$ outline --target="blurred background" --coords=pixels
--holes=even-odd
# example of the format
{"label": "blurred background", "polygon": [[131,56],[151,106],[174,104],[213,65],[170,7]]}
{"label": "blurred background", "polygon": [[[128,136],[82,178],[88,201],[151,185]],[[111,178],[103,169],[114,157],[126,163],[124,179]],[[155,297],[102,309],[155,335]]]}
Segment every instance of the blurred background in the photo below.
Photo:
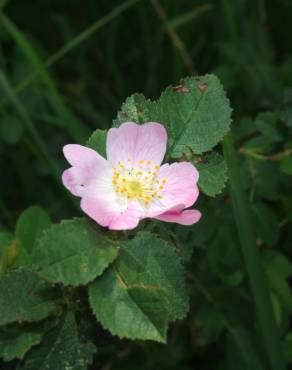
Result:
{"label": "blurred background", "polygon": [[[292,334],[290,324],[292,301],[289,283],[292,273],[291,258],[292,186],[292,0],[286,0],[72,0],[31,0],[27,1],[1,0],[0,6],[0,227],[12,229],[18,216],[23,209],[34,204],[42,205],[55,221],[80,214],[73,198],[64,190],[60,180],[60,172],[67,167],[62,154],[63,145],[69,143],[85,143],[94,129],[108,129],[123,101],[132,93],[139,92],[150,98],[157,98],[167,85],[178,85],[180,78],[192,74],[215,73],[222,80],[233,109],[233,132],[242,163],[243,180],[254,216],[259,246],[266,253],[264,259],[268,270],[277,322],[280,327],[287,364],[292,360]],[[229,196],[226,190],[216,200],[201,198],[200,208],[209,215],[186,236],[185,229],[176,228],[182,239],[195,244],[195,257],[197,273],[214,294],[226,316],[224,321],[203,291],[204,303],[198,307],[195,300],[200,293],[194,293],[192,311],[194,315],[174,329],[168,346],[152,345],[134,348],[128,344],[120,351],[106,346],[99,359],[102,369],[136,370],[142,355],[146,356],[145,369],[228,369],[247,369],[234,354],[235,341],[228,336],[223,338],[226,328],[234,322],[245,327],[237,332],[237,337],[245,347],[247,335],[252,337],[255,329],[249,295],[239,257],[234,247],[236,233],[230,210]],[[244,350],[254,356],[251,346],[253,337]],[[108,361],[114,354],[120,357],[108,366]],[[191,337],[185,333],[191,329]],[[257,355],[261,358],[261,347]]]}

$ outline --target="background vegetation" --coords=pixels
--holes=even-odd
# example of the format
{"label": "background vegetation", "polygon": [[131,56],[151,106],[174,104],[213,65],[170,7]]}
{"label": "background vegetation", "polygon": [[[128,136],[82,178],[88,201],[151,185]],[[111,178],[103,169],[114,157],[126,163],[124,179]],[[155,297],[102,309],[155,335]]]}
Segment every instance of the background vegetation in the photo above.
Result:
{"label": "background vegetation", "polygon": [[[280,339],[281,352],[287,366],[292,365],[292,331],[291,326],[292,298],[289,280],[292,276],[291,252],[292,192],[292,34],[291,30],[292,4],[290,0],[183,0],[69,1],[55,0],[2,1],[0,5],[0,165],[1,171],[0,194],[0,226],[2,231],[12,231],[22,210],[34,204],[41,205],[55,222],[81,214],[76,203],[61,184],[60,173],[66,166],[61,147],[67,143],[85,143],[93,130],[110,128],[123,101],[134,92],[142,92],[146,97],[155,98],[169,85],[177,85],[184,75],[214,73],[219,77],[226,90],[233,109],[232,132],[240,162],[235,163],[230,140],[224,142],[224,154],[229,168],[230,186],[224,189],[216,199],[202,195],[198,207],[203,213],[203,220],[193,228],[172,227],[164,231],[172,234],[194,254],[185,256],[188,264],[188,284],[191,295],[191,308],[187,319],[170,327],[167,345],[118,340],[100,327],[94,327],[92,336],[97,348],[92,369],[121,370],[222,369],[283,369],[272,339],[274,328],[264,313],[265,294],[255,297],[261,286],[261,275],[253,264],[259,258],[264,269]],[[256,252],[248,252],[252,244],[246,219],[251,222],[255,230]],[[212,164],[225,179],[225,166],[215,160]],[[18,361],[2,363],[4,369],[14,369]],[[238,187],[243,187],[245,194],[238,194]],[[272,342],[266,344],[267,335]]]}

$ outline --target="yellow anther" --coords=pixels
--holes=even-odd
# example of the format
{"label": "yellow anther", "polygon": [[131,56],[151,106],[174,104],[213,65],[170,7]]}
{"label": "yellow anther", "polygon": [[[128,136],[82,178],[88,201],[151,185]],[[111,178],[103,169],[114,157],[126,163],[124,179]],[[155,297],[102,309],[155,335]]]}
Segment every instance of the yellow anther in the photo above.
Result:
{"label": "yellow anther", "polygon": [[166,179],[162,179],[162,183],[164,184],[168,181]]}
{"label": "yellow anther", "polygon": [[159,168],[160,167],[156,165],[155,167],[154,165],[154,169],[158,170]]}
{"label": "yellow anther", "polygon": [[[118,196],[130,201],[130,200],[135,199],[141,202],[146,206],[156,198],[157,198],[159,189],[163,188],[162,184],[164,179],[157,180],[157,174],[154,170],[152,166],[150,168],[151,161],[139,160],[138,162],[141,166],[144,162],[144,164],[150,166],[145,168],[145,172],[141,167],[129,167],[129,165],[124,166],[123,162],[119,161],[115,167],[113,167],[112,179],[112,183],[115,191]],[[126,162],[133,161],[130,157],[126,158]],[[159,165],[154,167],[158,169]]]}

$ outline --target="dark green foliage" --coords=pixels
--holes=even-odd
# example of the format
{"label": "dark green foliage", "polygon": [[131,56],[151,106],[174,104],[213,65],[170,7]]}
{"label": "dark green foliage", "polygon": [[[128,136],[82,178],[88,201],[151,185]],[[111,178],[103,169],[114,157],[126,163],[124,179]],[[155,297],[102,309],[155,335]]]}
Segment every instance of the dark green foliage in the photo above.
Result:
{"label": "dark green foliage", "polygon": [[59,325],[48,332],[44,337],[40,346],[33,348],[31,352],[26,357],[23,363],[20,363],[16,370],[37,370],[41,369],[56,370],[60,369],[73,370],[86,370],[91,362],[95,349],[93,345],[89,343],[81,343],[78,337],[77,327],[72,312],[67,312],[62,317]]}
{"label": "dark green foliage", "polygon": [[20,270],[5,273],[0,275],[0,304],[1,312],[0,325],[3,325],[17,322],[21,323],[25,321],[26,322],[38,321],[55,312],[57,308],[56,303],[50,299],[52,294],[52,289],[33,272],[23,269],[18,269]]}
{"label": "dark green foliage", "polygon": [[39,207],[35,206],[36,207],[31,207],[23,212],[19,218],[17,222],[15,231],[16,237],[21,243],[26,252],[31,254],[34,250],[36,241],[41,235],[44,230],[50,226],[51,222],[49,217],[44,210]]}
{"label": "dark green foliage", "polygon": [[91,225],[85,220],[79,219],[68,221],[63,221],[58,225],[53,226],[40,238],[33,255],[33,263],[37,268],[39,275],[48,281],[55,283],[60,282],[66,285],[70,285],[77,286],[82,284],[86,284],[102,273],[116,257],[118,252],[113,243],[101,234],[97,233],[93,225]]}
{"label": "dark green foliage", "polygon": [[[194,370],[280,370],[292,367],[292,293],[291,289],[292,191],[292,35],[291,30],[292,8],[290,0],[201,1],[175,0],[132,0],[12,1],[0,0],[0,366],[4,370]],[[143,122],[156,121],[164,124],[169,135],[167,161],[191,161],[198,169],[200,195],[195,207],[202,212],[202,220],[191,227],[146,220],[135,230],[124,232],[107,231],[88,220],[73,217],[82,216],[78,204],[61,184],[61,173],[68,165],[63,158],[62,146],[69,143],[85,144],[106,158],[106,135],[109,128],[118,126],[125,121]],[[221,143],[230,128],[234,139],[234,150],[222,152]]]}

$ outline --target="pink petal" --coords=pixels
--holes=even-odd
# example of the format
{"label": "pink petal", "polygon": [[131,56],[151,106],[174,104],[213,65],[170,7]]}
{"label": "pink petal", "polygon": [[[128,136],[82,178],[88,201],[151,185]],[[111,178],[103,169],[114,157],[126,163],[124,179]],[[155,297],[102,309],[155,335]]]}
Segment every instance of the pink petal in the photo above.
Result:
{"label": "pink petal", "polygon": [[157,178],[160,183],[164,180],[166,180],[160,194],[163,197],[154,205],[152,214],[150,211],[149,216],[153,217],[171,210],[179,205],[181,205],[180,209],[187,208],[193,205],[197,199],[199,192],[197,185],[199,174],[195,167],[190,162],[179,162],[181,163],[165,164],[160,169]]}
{"label": "pink petal", "polygon": [[108,162],[96,152],[89,148],[78,145],[70,144],[63,147],[64,154],[69,162],[74,166],[63,172],[62,180],[66,188],[72,193],[77,196],[82,196],[94,193],[99,190],[108,194],[110,186],[112,188],[111,180],[112,170]]}
{"label": "pink petal", "polygon": [[82,196],[83,186],[83,185],[86,181],[86,175],[84,170],[78,167],[71,167],[63,172],[62,176],[62,180],[64,185],[73,195],[78,196]]}
{"label": "pink petal", "polygon": [[112,177],[112,170],[107,161],[99,162],[87,167],[72,167],[68,169],[63,172],[62,179],[63,183],[68,190],[73,194],[80,197],[87,196],[92,196],[94,197],[103,194],[102,196],[106,198],[113,194],[114,190],[112,184],[111,175]]}
{"label": "pink petal", "polygon": [[160,215],[156,217],[155,218],[162,221],[169,222],[174,222],[183,225],[191,225],[199,221],[201,217],[201,213],[197,210],[186,210],[181,212],[177,211],[169,211]]}
{"label": "pink petal", "polygon": [[68,144],[63,147],[63,152],[65,157],[69,163],[73,166],[82,167],[86,167],[105,161],[105,159],[92,149],[76,144]]}
{"label": "pink petal", "polygon": [[81,201],[81,207],[84,212],[95,221],[102,226],[107,227],[114,230],[124,230],[131,229],[135,228],[138,224],[140,219],[141,214],[141,210],[139,208],[134,202],[128,205],[127,209],[123,211],[120,210],[115,202],[110,202],[104,199],[101,199],[85,197]]}
{"label": "pink petal", "polygon": [[139,160],[146,161],[150,161],[152,165],[160,165],[165,154],[167,141],[167,134],[165,129],[160,123],[147,123],[140,125],[131,122],[127,122],[122,124],[119,128],[112,128],[108,131],[107,140],[107,158],[111,163],[116,164],[119,160],[123,163],[131,161],[133,165],[137,164]]}

